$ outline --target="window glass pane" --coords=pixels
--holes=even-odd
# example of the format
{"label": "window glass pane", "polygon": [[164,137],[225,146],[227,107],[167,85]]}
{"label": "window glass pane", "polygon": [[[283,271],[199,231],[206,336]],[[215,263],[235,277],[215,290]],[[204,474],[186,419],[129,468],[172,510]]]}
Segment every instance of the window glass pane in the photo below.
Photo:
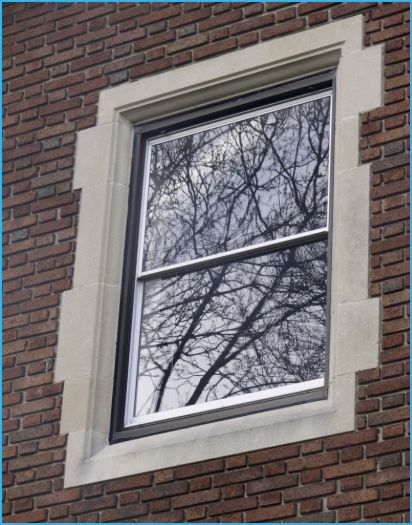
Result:
{"label": "window glass pane", "polygon": [[147,281],[144,285],[144,296],[138,371],[137,402],[136,415],[143,415],[269,389],[324,377],[325,366],[327,254],[327,240],[309,244],[166,278]]}
{"label": "window glass pane", "polygon": [[143,267],[147,270],[292,235],[326,226],[328,181],[330,97],[326,97],[242,120],[160,143],[151,145],[149,191],[147,208]]}

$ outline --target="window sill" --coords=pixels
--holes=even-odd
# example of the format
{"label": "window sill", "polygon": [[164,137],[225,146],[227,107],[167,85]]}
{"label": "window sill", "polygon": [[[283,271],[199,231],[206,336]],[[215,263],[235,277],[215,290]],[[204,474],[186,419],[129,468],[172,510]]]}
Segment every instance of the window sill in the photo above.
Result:
{"label": "window sill", "polygon": [[[335,400],[325,400],[297,405],[228,420],[188,428],[109,445],[105,433],[94,432],[90,437],[83,431],[70,433],[67,452],[71,460],[66,466],[65,486],[73,486],[116,477],[121,477],[169,467],[291,443],[347,431],[353,429],[354,419],[354,408],[355,379],[354,374],[346,374],[338,377],[331,387],[331,395]],[[92,439],[92,446],[97,452],[86,460],[82,459],[82,452],[86,438]],[[291,440],[291,423],[293,423],[293,436]]]}

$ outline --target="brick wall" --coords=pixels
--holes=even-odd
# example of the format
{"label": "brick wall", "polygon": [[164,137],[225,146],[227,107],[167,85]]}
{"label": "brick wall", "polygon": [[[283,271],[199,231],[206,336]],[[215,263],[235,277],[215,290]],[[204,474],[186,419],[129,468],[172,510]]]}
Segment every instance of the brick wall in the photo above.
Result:
{"label": "brick wall", "polygon": [[[408,382],[408,200],[408,61],[409,5],[405,3],[141,3],[16,3],[3,6],[4,62],[4,163],[3,167],[4,223],[4,344],[3,348],[4,412],[4,500],[4,521],[215,521],[408,521]],[[354,432],[146,474],[64,490],[63,483],[66,436],[58,434],[63,385],[52,382],[62,292],[71,287],[76,245],[76,224],[81,195],[71,189],[77,131],[95,125],[99,90],[141,77],[358,13],[364,13],[366,46],[384,43],[384,106],[362,115],[360,153],[362,161],[371,163],[370,296],[382,297],[382,341],[379,367],[358,373],[357,428]]]}

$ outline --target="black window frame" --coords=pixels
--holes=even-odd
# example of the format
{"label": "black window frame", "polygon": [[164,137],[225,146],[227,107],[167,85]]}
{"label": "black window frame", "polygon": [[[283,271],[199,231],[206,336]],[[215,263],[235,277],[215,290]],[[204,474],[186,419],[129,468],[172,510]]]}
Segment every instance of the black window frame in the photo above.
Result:
{"label": "black window frame", "polygon": [[[109,443],[113,444],[127,440],[171,431],[283,407],[326,399],[328,395],[330,320],[331,263],[332,257],[332,215],[334,139],[334,100],[336,96],[335,69],[315,75],[254,92],[212,104],[208,104],[196,109],[138,125],[134,130],[132,165],[129,192],[127,220],[118,324]],[[136,275],[135,277],[139,226],[143,194],[143,179],[146,143],[154,137],[217,120],[246,111],[312,94],[327,89],[332,89],[331,129],[331,145],[329,175],[329,233],[319,238],[327,240],[328,262],[327,266],[326,331],[326,358],[324,386],[316,389],[286,395],[193,414],[130,427],[124,425],[132,324],[134,314],[133,309]]]}

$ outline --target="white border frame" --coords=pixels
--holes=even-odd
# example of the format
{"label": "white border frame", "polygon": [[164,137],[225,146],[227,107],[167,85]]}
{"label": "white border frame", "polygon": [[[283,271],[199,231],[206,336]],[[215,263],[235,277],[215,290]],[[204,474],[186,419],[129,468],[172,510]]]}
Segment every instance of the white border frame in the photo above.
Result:
{"label": "white border frame", "polygon": [[[349,431],[355,428],[355,375],[357,371],[377,366],[379,342],[379,299],[369,299],[369,165],[358,165],[359,139],[359,113],[382,105],[382,45],[362,49],[363,33],[363,16],[356,16],[299,32],[103,91],[100,95],[97,126],[78,133],[75,164],[74,187],[82,189],[81,205],[73,289],[63,293],[55,381],[64,381],[61,433],[68,433],[65,486],[75,486],[279,445]],[[131,161],[133,125],[145,122],[323,71],[337,67],[333,212],[332,253],[331,320],[328,399],[150,436],[108,446],[117,325],[123,252]],[[291,423],[294,429],[292,441],[290,434]]]}
{"label": "white border frame", "polygon": [[[128,371],[128,378],[124,424],[126,428],[180,417],[247,403],[290,395],[323,387],[325,382],[324,378],[267,389],[254,393],[242,394],[232,397],[164,411],[142,415],[136,415],[141,326],[143,312],[144,280],[153,277],[161,277],[175,270],[193,271],[207,263],[223,264],[234,255],[257,256],[262,248],[290,247],[298,238],[302,247],[323,232],[328,235],[330,204],[331,159],[333,128],[333,103],[332,90],[327,88],[310,95],[296,97],[287,101],[269,105],[253,110],[244,111],[223,119],[216,119],[203,125],[198,125],[150,139],[146,147],[142,189],[142,205],[140,213],[136,270],[136,282],[134,304],[136,308],[133,313]],[[327,186],[326,226],[313,230],[274,239],[270,241],[247,245],[243,247],[155,268],[150,270],[142,271],[144,259],[144,239],[146,224],[151,152],[153,146],[198,133],[248,119],[294,107],[325,98],[329,98],[329,144]],[[326,355],[330,348],[325,348]]]}

